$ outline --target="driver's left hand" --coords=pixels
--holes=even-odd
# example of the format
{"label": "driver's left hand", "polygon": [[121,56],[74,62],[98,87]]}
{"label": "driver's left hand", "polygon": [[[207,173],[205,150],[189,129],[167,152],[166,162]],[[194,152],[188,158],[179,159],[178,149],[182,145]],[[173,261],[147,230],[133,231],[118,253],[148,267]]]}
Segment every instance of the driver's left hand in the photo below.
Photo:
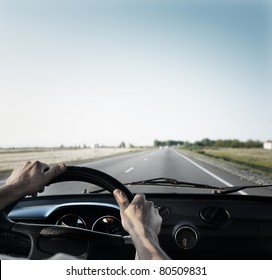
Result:
{"label": "driver's left hand", "polygon": [[12,173],[6,182],[6,185],[11,185],[16,192],[22,197],[28,195],[37,196],[37,192],[43,192],[46,184],[50,181],[55,177],[63,173],[66,169],[66,165],[62,164],[56,165],[52,167],[42,162],[38,161],[31,162],[29,161],[25,163],[14,169]]}

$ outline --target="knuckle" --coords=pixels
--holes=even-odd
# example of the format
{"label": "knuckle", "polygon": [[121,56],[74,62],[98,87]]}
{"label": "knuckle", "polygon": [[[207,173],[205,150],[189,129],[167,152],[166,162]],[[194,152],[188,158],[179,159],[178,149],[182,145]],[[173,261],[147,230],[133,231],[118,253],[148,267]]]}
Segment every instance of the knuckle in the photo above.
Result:
{"label": "knuckle", "polygon": [[147,201],[146,204],[150,209],[155,209],[154,203],[151,201]]}
{"label": "knuckle", "polygon": [[36,159],[33,163],[33,167],[34,166],[38,167],[41,166],[41,162],[37,160]]}
{"label": "knuckle", "polygon": [[145,195],[143,194],[137,193],[135,196],[135,198],[141,200],[145,200]]}

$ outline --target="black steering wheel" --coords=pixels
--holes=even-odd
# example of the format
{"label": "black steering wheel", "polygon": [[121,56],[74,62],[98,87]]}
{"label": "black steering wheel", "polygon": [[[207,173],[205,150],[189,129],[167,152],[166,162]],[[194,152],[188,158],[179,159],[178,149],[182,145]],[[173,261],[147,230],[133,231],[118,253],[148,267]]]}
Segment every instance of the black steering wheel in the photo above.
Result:
{"label": "black steering wheel", "polygon": [[[90,230],[72,227],[68,227],[56,225],[36,224],[16,222],[10,220],[8,214],[15,206],[20,201],[17,201],[0,210],[0,229],[8,232],[25,234],[29,236],[31,243],[30,252],[28,256],[29,259],[42,259],[47,258],[59,252],[67,253],[74,256],[85,259],[91,255],[95,258],[95,250],[99,249],[100,245],[103,246],[111,245],[124,246],[131,243],[128,237],[92,231]],[[101,171],[85,167],[69,166],[65,172],[48,183],[48,185],[59,182],[70,181],[80,181],[94,184],[112,193],[116,189],[122,190],[127,196],[130,202],[133,198],[133,194],[120,182],[111,176]]]}

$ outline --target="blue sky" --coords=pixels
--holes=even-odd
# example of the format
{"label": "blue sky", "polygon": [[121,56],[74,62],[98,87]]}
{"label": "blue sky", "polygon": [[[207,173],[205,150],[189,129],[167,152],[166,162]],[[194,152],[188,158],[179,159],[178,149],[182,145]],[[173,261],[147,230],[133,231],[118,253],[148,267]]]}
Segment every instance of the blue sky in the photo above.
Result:
{"label": "blue sky", "polygon": [[141,1],[88,0],[52,1],[0,0],[0,88],[1,100],[0,123],[2,128],[0,146],[46,146],[94,144],[117,145],[122,141],[136,145],[151,145],[155,139],[165,140],[170,139],[194,141],[206,138],[217,139],[234,138],[242,140],[253,139],[265,141],[272,138],[271,54],[271,3],[263,0],[217,1],[175,0]]}

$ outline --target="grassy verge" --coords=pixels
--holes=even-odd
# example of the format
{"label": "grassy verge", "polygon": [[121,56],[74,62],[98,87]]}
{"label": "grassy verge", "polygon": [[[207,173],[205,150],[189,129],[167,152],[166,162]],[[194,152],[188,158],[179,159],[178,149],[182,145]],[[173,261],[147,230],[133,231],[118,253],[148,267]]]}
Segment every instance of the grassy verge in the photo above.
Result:
{"label": "grassy verge", "polygon": [[228,161],[234,162],[240,164],[256,169],[272,174],[272,151],[269,150],[265,150],[261,148],[223,148],[215,149],[209,148],[205,148],[198,151],[200,153],[211,157],[218,158]]}

